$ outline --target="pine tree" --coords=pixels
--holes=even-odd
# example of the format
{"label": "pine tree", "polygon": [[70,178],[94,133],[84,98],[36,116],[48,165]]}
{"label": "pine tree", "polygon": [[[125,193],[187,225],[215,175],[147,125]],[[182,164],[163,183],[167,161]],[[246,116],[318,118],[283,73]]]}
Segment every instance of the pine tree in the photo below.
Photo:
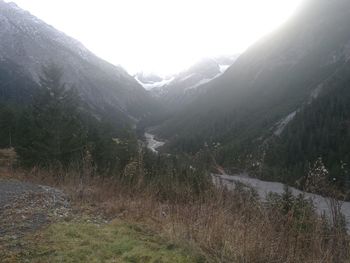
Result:
{"label": "pine tree", "polygon": [[58,164],[67,165],[80,159],[86,145],[87,132],[81,120],[79,109],[79,98],[73,86],[68,88],[62,81],[63,70],[56,65],[53,64],[43,67],[43,74],[40,78],[40,90],[38,94],[34,99],[30,112],[25,115],[22,123],[27,123],[24,128],[22,124],[22,129],[23,138],[18,149],[20,156],[25,163],[31,165],[45,165]]}
{"label": "pine tree", "polygon": [[6,106],[0,109],[0,147],[11,148],[13,145],[13,141],[14,135],[16,128],[16,115],[14,111],[10,108]]}

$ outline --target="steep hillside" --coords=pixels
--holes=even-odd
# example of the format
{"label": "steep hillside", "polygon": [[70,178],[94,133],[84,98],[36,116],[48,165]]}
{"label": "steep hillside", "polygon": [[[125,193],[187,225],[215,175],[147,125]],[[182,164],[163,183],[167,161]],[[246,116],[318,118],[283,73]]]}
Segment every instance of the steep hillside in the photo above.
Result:
{"label": "steep hillside", "polygon": [[0,62],[0,103],[4,103],[11,102],[16,104],[19,103],[23,104],[24,103],[29,103],[30,99],[37,87],[37,83],[23,73],[22,69],[17,65],[6,59],[2,59]]}
{"label": "steep hillside", "polygon": [[227,57],[226,64],[222,64],[215,59],[209,58],[201,60],[186,70],[183,71],[173,77],[172,81],[163,86],[155,88],[151,90],[152,94],[161,102],[165,104],[170,111],[176,111],[192,103],[197,96],[206,92],[206,90],[203,85],[218,77],[225,72],[228,67],[234,63],[236,56],[231,57]]}
{"label": "steep hillside", "polygon": [[277,31],[261,40],[253,46],[236,61],[223,75],[207,84],[207,93],[201,96],[193,103],[172,119],[165,123],[158,131],[159,135],[172,140],[167,146],[179,151],[195,152],[206,144],[210,147],[220,148],[220,162],[245,167],[251,153],[262,146],[272,136],[277,136],[283,133],[284,128],[293,118],[296,112],[318,95],[325,85],[321,85],[342,68],[344,64],[350,57],[350,37],[348,25],[350,24],[350,2],[343,0],[309,0],[303,7],[290,21]]}
{"label": "steep hillside", "polygon": [[[38,83],[43,66],[53,62],[64,68],[64,81],[69,85],[74,85],[91,108],[99,112],[115,112],[121,115],[138,119],[151,113],[154,108],[154,102],[143,88],[122,68],[111,64],[99,58],[85,48],[82,44],[50,26],[13,4],[0,1],[0,69],[4,69],[5,78],[1,79],[2,99],[17,100],[22,100],[22,96],[26,91],[20,89],[31,89],[32,84],[27,84],[23,87],[19,87],[16,83],[20,79],[26,80],[27,83]],[[4,86],[7,77],[12,78],[13,84]],[[10,90],[10,86],[16,87],[16,91]]]}
{"label": "steep hillside", "polygon": [[350,183],[349,163],[350,163],[350,87],[350,64],[348,61],[341,69],[328,80],[323,83],[323,88],[319,93],[317,97],[312,99],[309,103],[296,112],[294,119],[285,128],[284,132],[279,136],[274,136],[269,143],[264,160],[266,167],[264,167],[264,174],[278,178],[278,173],[283,169],[288,171],[287,176],[290,178],[297,178],[302,175],[320,158],[327,168],[330,179],[338,184],[345,189],[349,189]]}

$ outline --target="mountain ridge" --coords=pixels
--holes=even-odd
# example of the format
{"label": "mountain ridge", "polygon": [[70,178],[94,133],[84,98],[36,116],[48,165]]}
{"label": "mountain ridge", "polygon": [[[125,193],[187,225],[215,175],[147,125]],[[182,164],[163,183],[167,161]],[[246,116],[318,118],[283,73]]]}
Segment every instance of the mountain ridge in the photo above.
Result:
{"label": "mountain ridge", "polygon": [[77,87],[81,95],[95,111],[115,111],[119,114],[138,119],[150,113],[154,108],[155,103],[143,88],[123,68],[111,64],[98,57],[86,48],[83,44],[51,26],[20,8],[15,3],[7,3],[1,0],[0,5],[0,35],[3,40],[0,44],[0,61],[8,61],[16,65],[21,69],[21,73],[31,79],[36,83],[38,83],[43,64],[56,63],[64,69],[64,82],[71,86],[73,85]]}
{"label": "mountain ridge", "polygon": [[[172,113],[176,112],[185,106],[189,105],[199,94],[207,92],[204,85],[223,74],[229,66],[233,64],[239,55],[227,55],[210,58],[210,57],[201,59],[186,69],[176,74],[167,76],[164,78],[155,78],[151,73],[148,77],[138,73],[135,77],[139,83],[143,85],[151,94],[155,98],[161,103]],[[141,82],[143,76],[144,83]]]}

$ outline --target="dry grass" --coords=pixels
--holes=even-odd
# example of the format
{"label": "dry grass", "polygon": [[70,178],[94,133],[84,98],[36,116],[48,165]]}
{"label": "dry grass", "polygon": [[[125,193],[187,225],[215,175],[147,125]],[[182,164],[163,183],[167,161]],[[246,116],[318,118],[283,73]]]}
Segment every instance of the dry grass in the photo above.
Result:
{"label": "dry grass", "polygon": [[290,263],[295,262],[317,262],[334,263],[349,262],[349,240],[347,235],[309,211],[299,211],[297,216],[293,211],[284,214],[279,209],[268,207],[257,200],[250,191],[241,191],[228,192],[223,189],[219,190],[212,189],[198,197],[194,198],[187,202],[174,200],[160,201],[153,188],[141,186],[135,187],[127,187],[116,179],[96,178],[82,178],[78,175],[60,176],[53,177],[51,173],[46,173],[39,170],[20,175],[29,179],[52,185],[64,189],[69,195],[74,205],[86,213],[99,214],[109,219],[120,218],[128,221],[146,224],[161,234],[176,242],[184,242],[201,250],[207,257],[210,262],[270,262]]}
{"label": "dry grass", "polygon": [[12,168],[13,165],[16,161],[17,156],[15,150],[12,148],[8,148],[10,149],[0,149],[0,167],[5,167],[9,168],[10,167]]}

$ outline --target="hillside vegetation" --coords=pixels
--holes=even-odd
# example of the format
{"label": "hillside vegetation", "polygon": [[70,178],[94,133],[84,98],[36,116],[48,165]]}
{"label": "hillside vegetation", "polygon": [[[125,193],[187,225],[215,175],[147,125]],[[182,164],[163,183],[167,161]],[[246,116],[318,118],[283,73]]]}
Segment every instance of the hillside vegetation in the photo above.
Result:
{"label": "hillside vegetation", "polygon": [[[293,183],[308,174],[308,169],[319,157],[323,158],[330,175],[329,179],[337,178],[339,186],[345,188],[346,178],[340,172],[342,163],[348,163],[347,152],[343,152],[349,137],[347,98],[349,88],[347,79],[350,41],[348,25],[350,21],[350,2],[343,0],[308,0],[297,14],[276,31],[257,42],[238,58],[236,62],[220,77],[207,84],[206,93],[201,95],[190,105],[158,127],[156,133],[169,141],[164,150],[195,154],[206,145],[215,153],[219,164],[228,168],[240,168],[262,177]],[[282,146],[274,146],[276,141]]]}
{"label": "hillside vegetation", "polygon": [[83,262],[87,260],[94,262],[110,262],[114,260],[121,262],[272,262],[349,262],[349,240],[337,201],[332,208],[334,212],[332,220],[318,216],[310,203],[301,196],[297,197],[291,196],[287,189],[283,195],[271,195],[267,201],[260,201],[254,190],[238,184],[233,192],[214,188],[207,184],[198,191],[190,176],[181,175],[185,170],[162,172],[162,176],[152,176],[150,181],[150,171],[145,167],[144,177],[139,174],[125,174],[125,179],[93,177],[87,173],[82,177],[80,172],[55,171],[49,172],[41,170],[22,173],[15,172],[10,176],[62,188],[70,197],[73,214],[35,233],[29,233],[23,239],[7,241],[4,246],[6,258],[13,261],[29,259],[35,262]]}

